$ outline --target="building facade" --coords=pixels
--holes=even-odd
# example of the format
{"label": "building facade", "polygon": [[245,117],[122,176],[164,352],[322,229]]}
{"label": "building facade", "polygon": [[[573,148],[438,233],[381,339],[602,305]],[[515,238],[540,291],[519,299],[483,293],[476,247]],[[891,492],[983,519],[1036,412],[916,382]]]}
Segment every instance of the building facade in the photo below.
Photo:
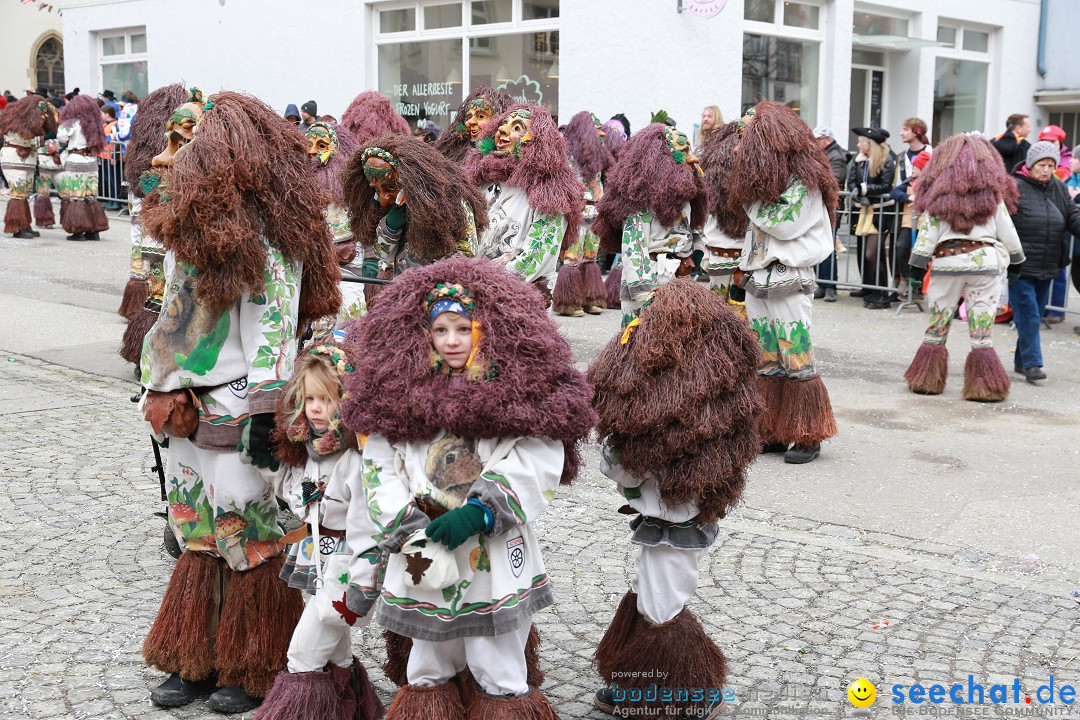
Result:
{"label": "building facade", "polygon": [[845,0],[321,0],[300,5],[269,0],[188,0],[182,4],[139,0],[69,0],[63,4],[68,83],[89,91],[134,89],[141,96],[148,89],[179,80],[207,89],[239,88],[259,96],[278,109],[316,99],[320,113],[338,116],[356,93],[373,87],[388,95],[414,123],[421,113],[443,128],[471,85],[500,85],[520,100],[542,104],[564,118],[586,108],[605,118],[622,111],[640,129],[656,109],[666,109],[685,131],[694,129],[703,106],[717,104],[728,119],[759,99],[772,99],[792,106],[811,125],[831,125],[842,144],[853,145],[850,126],[883,126],[897,136],[903,118],[916,114],[929,122],[934,139],[965,130],[1001,131],[1006,115],[1021,111],[1043,123],[1046,109],[1036,104],[1040,0],[910,0],[900,7]]}
{"label": "building facade", "polygon": [[62,18],[54,5],[40,10],[37,4],[23,5],[17,2],[7,2],[0,10],[0,87],[0,91],[9,90],[17,97],[23,97],[26,91],[43,87],[63,93],[65,88],[64,55],[62,44]]}

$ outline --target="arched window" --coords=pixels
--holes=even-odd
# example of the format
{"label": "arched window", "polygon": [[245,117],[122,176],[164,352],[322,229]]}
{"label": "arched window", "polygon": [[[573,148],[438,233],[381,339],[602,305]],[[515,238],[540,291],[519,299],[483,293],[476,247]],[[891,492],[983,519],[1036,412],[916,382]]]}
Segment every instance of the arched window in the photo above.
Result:
{"label": "arched window", "polygon": [[35,88],[42,87],[63,94],[65,90],[64,71],[64,59],[61,39],[55,36],[50,36],[39,45],[35,54],[34,63],[36,78]]}

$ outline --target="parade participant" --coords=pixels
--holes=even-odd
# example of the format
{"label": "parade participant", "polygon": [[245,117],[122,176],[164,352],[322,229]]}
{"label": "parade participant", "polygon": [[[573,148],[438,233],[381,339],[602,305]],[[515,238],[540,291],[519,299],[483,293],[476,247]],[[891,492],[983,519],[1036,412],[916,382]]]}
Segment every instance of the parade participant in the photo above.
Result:
{"label": "parade participant", "polygon": [[405,135],[412,135],[408,121],[395,111],[389,99],[377,91],[365,91],[354,98],[343,113],[340,124],[347,128],[352,135],[358,147],[367,147],[372,139],[390,133]]}
{"label": "parade participant", "polygon": [[168,131],[173,110],[185,102],[190,92],[181,84],[175,83],[155,90],[146,97],[132,123],[130,140],[124,161],[125,179],[128,185],[131,211],[130,235],[132,244],[129,267],[129,277],[118,312],[128,320],[119,353],[124,359],[139,366],[145,335],[156,321],[160,312],[165,283],[164,248],[142,229],[142,204],[145,194],[143,188],[144,180],[152,186],[159,178],[152,177],[152,160],[161,150],[163,133]]}
{"label": "parade participant", "polygon": [[220,712],[241,712],[253,708],[270,688],[277,672],[285,667],[289,638],[303,608],[300,594],[279,581],[283,548],[268,468],[275,467],[270,440],[276,404],[293,367],[298,331],[311,320],[335,313],[340,305],[339,273],[323,214],[329,199],[318,191],[299,193],[296,189],[314,186],[304,138],[260,101],[237,92],[220,92],[204,104],[198,98],[173,112],[165,150],[151,162],[164,169],[155,187],[145,187],[144,227],[170,254],[163,313],[145,338],[141,366],[145,395],[140,406],[157,436],[168,435],[169,519],[185,552],[179,558],[155,621],[142,649],[147,662],[171,676],[151,692],[151,701],[163,708],[188,704],[213,680],[219,688],[209,697],[210,707]]}
{"label": "parade participant", "polygon": [[744,292],[732,281],[738,268],[749,223],[745,212],[733,212],[728,205],[728,182],[734,157],[734,152],[739,140],[737,132],[738,121],[733,121],[718,127],[714,130],[705,134],[701,162],[709,192],[709,217],[705,224],[703,234],[706,251],[705,269],[708,273],[710,289],[724,300],[737,306],[741,314],[745,315]]}
{"label": "parade participant", "polygon": [[567,163],[567,145],[547,110],[539,106],[515,104],[488,126],[478,145],[478,153],[469,156],[467,163],[468,175],[472,183],[482,186],[486,194],[489,225],[479,238],[479,254],[504,265],[508,271],[535,285],[549,305],[559,253],[566,238],[576,239],[584,202],[584,189]]}
{"label": "parade participant", "polygon": [[915,209],[921,218],[910,262],[916,277],[932,263],[933,275],[926,298],[930,308],[929,326],[919,349],[904,376],[912,393],[941,394],[944,389],[948,372],[947,336],[959,301],[965,301],[971,348],[964,367],[963,399],[995,403],[1007,398],[1011,383],[990,339],[1001,294],[1000,274],[1009,266],[1024,262],[1024,253],[1010,214],[1016,209],[1019,196],[1015,183],[1006,173],[999,154],[987,140],[963,134],[953,136],[936,148],[918,182]]}
{"label": "parade participant", "polygon": [[[280,577],[291,586],[312,595],[295,629],[288,650],[288,671],[280,674],[255,715],[256,720],[324,720],[331,718],[378,720],[385,710],[360,661],[353,656],[350,629],[357,624],[367,625],[371,617],[358,618],[345,607],[350,565],[357,537],[367,549],[375,530],[368,514],[362,482],[362,458],[355,435],[341,425],[342,376],[353,369],[343,349],[331,343],[312,346],[298,358],[292,377],[284,389],[276,412],[275,449],[282,466],[274,482],[275,491],[308,529],[309,535],[291,547]],[[368,567],[363,588],[373,593],[377,586],[374,570],[379,565],[377,556],[370,553],[360,561]],[[348,513],[352,504],[359,504],[366,512]]]}
{"label": "parade participant", "polygon": [[[56,221],[50,193],[57,188],[57,176],[64,169],[60,154],[60,146],[56,138],[56,132],[53,130],[45,133],[37,149],[38,161],[37,176],[34,183],[35,199],[33,209],[35,224],[41,229],[51,229],[55,227]],[[51,116],[53,126],[58,126],[58,112],[52,102],[47,102],[47,110]]]}
{"label": "parade participant", "polygon": [[381,278],[392,279],[409,268],[428,264],[455,255],[473,256],[477,248],[477,233],[487,226],[486,202],[481,192],[466,180],[463,168],[449,160],[420,138],[390,134],[373,139],[371,146],[353,155],[343,175],[344,193],[358,241],[367,248],[373,248],[379,264]]}
{"label": "parade participant", "polygon": [[57,140],[62,151],[63,170],[54,178],[61,202],[60,221],[65,231],[69,233],[66,239],[76,241],[100,239],[99,233],[108,229],[108,221],[98,199],[98,155],[105,149],[106,141],[99,108],[95,99],[85,95],[75,95],[59,113],[60,126],[57,132]]}
{"label": "parade participant", "polygon": [[460,106],[449,129],[442,133],[434,145],[436,149],[453,162],[463,164],[479,140],[490,121],[502,115],[513,102],[511,96],[503,90],[498,90],[485,86],[480,86],[473,89]]}
{"label": "parade participant", "polygon": [[684,133],[662,123],[653,123],[637,133],[628,141],[608,179],[604,198],[599,204],[593,226],[606,251],[622,253],[619,261],[622,268],[620,299],[624,327],[637,316],[643,304],[657,287],[679,276],[689,274],[693,267],[692,253],[695,249],[695,231],[700,231],[707,215],[707,192],[697,158],[690,151],[689,141]]}
{"label": "parade participant", "polygon": [[[599,672],[607,685],[595,694],[594,705],[607,713],[648,717],[715,717],[727,671],[726,658],[686,605],[697,588],[701,562],[719,533],[718,521],[741,499],[746,470],[761,448],[755,420],[764,407],[754,382],[758,348],[745,323],[716,296],[686,277],[661,286],[623,334],[612,339],[587,371],[595,388],[594,407],[599,414],[598,433],[602,440],[601,471],[612,479],[628,504],[619,512],[633,514],[631,543],[639,546],[633,580],[595,654]],[[669,688],[703,688],[707,695],[695,703],[645,694],[650,682]]]}
{"label": "parade participant", "polygon": [[[537,293],[519,283],[508,281],[501,267],[479,259],[453,258],[407,272],[390,285],[367,315],[348,326],[347,346],[358,367],[346,377],[343,415],[347,428],[368,436],[364,451],[364,485],[379,548],[389,554],[380,600],[353,593],[348,607],[361,615],[378,602],[378,622],[391,631],[413,638],[406,679],[388,711],[387,720],[464,720],[465,716],[492,720],[557,717],[544,695],[527,681],[526,642],[533,614],[554,601],[537,538],[536,523],[560,486],[575,478],[580,462],[578,447],[596,419],[589,405],[591,389],[573,363],[569,345],[549,319]],[[461,687],[450,680],[460,673]]]}
{"label": "parade participant", "polygon": [[837,432],[828,392],[817,371],[810,333],[813,293],[816,286],[814,267],[833,251],[833,217],[839,196],[836,180],[810,129],[790,108],[767,100],[750,109],[738,124],[740,140],[727,182],[729,210],[734,213],[745,212],[750,222],[740,266],[750,328],[757,334],[762,356],[757,370],[766,407],[761,423],[763,452],[785,452],[786,463],[807,463],[820,456],[820,442]]}
{"label": "parade participant", "polygon": [[[34,187],[34,175],[39,159],[36,149],[43,144],[45,135],[57,132],[56,114],[42,96],[31,94],[9,105],[0,116],[0,133],[3,137],[3,147],[0,151],[0,164],[10,192],[4,219],[4,232],[20,239],[31,239],[41,234],[31,229],[32,218],[28,199]],[[39,216],[39,225],[46,218]]]}
{"label": "parade participant", "polygon": [[598,118],[587,110],[576,114],[566,127],[565,134],[571,165],[585,189],[584,196],[585,206],[577,237],[566,240],[553,296],[553,309],[557,314],[578,317],[588,314],[600,314],[606,305],[606,293],[602,273],[597,262],[600,241],[590,226],[596,214],[596,204],[604,197],[600,174],[614,162],[614,157],[605,145],[606,135]]}

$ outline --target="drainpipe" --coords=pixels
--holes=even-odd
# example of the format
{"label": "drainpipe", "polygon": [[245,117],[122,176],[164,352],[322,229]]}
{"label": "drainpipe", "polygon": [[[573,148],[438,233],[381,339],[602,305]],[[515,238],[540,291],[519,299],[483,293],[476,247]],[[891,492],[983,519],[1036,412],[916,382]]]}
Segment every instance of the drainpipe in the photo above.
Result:
{"label": "drainpipe", "polygon": [[1041,77],[1045,77],[1047,73],[1046,60],[1046,41],[1048,8],[1049,0],[1040,0],[1040,17],[1038,37],[1037,66],[1037,71]]}

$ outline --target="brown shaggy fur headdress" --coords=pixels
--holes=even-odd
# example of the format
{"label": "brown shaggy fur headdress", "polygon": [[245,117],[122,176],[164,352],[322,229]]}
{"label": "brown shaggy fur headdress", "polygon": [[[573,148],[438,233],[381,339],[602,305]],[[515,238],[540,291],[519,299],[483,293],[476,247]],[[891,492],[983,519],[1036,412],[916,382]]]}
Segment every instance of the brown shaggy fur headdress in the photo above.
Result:
{"label": "brown shaggy fur headdress", "polygon": [[791,184],[793,178],[799,178],[810,192],[819,191],[833,223],[839,196],[839,187],[825,155],[818,146],[811,129],[792,109],[773,101],[763,101],[756,106],[756,116],[744,127],[728,183],[728,207],[735,213],[744,212],[744,208],[757,202],[768,203],[779,201],[781,195]]}
{"label": "brown shaggy fur headdress", "polygon": [[[572,163],[581,178],[586,181],[598,178],[600,174],[613,164],[615,159],[607,143],[607,139],[598,137],[594,120],[595,116],[589,111],[581,111],[572,117],[564,132]],[[609,128],[604,132],[610,132]]]}
{"label": "brown shaggy fur headdress", "polygon": [[453,119],[450,127],[446,129],[434,143],[434,147],[450,160],[457,163],[464,163],[473,146],[469,133],[464,123],[467,117],[469,105],[475,99],[484,98],[493,109],[493,120],[501,116],[504,112],[513,102],[513,98],[504,90],[497,90],[487,86],[480,86],[473,89],[462,103]]}
{"label": "brown shaggy fur headdress", "polygon": [[1007,174],[1000,155],[986,139],[960,134],[949,138],[934,149],[930,162],[916,181],[915,208],[918,213],[928,213],[946,222],[954,229],[965,233],[989,220],[996,213],[999,203],[1004,201],[1010,212],[1015,212],[1019,194],[1014,179]]}
{"label": "brown shaggy fur headdress", "polygon": [[[56,131],[58,124],[56,116],[56,111],[41,95],[32,94],[22,98],[8,106],[0,115],[0,137],[11,132],[29,140]],[[45,104],[45,111],[40,107]]]}
{"label": "brown shaggy fur headdress", "polygon": [[174,83],[160,88],[152,92],[138,104],[138,109],[131,126],[131,137],[124,158],[124,174],[130,190],[137,197],[145,197],[140,182],[143,173],[150,170],[152,159],[161,152],[163,145],[163,134],[174,110],[188,100],[189,92],[181,83]]}
{"label": "brown shaggy fur headdress", "polygon": [[626,218],[644,210],[650,211],[663,226],[670,227],[675,223],[686,201],[691,203],[691,227],[701,229],[707,217],[707,190],[703,180],[695,168],[675,160],[665,135],[666,124],[654,123],[635,134],[624,146],[614,167],[607,173],[604,197],[597,206],[597,215],[591,226],[600,238],[604,251],[620,253],[623,227]]}
{"label": "brown shaggy fur headdress", "polygon": [[82,132],[87,142],[87,150],[93,155],[97,155],[105,149],[106,142],[100,110],[96,100],[86,95],[75,95],[60,111],[59,116],[60,126],[71,126],[78,120]]}
{"label": "brown shaggy fur headdress", "polygon": [[715,218],[718,226],[723,233],[730,237],[741,237],[745,235],[749,221],[745,213],[741,210],[737,213],[730,209],[727,202],[728,192],[728,183],[734,158],[734,150],[740,141],[737,132],[737,120],[728,123],[705,135],[700,161],[705,174],[705,182],[709,191],[709,210]]}
{"label": "brown shaggy fur headdress", "polygon": [[148,197],[143,219],[147,232],[175,254],[178,259],[199,269],[197,292],[199,300],[215,310],[230,306],[244,292],[258,293],[264,288],[265,253],[262,242],[264,237],[288,259],[303,262],[299,329],[303,329],[307,321],[336,313],[342,301],[337,284],[341,276],[323,213],[330,200],[314,179],[305,137],[261,101],[242,93],[227,91],[212,96],[193,140],[178,153],[169,175],[169,201],[158,204],[155,193]]}
{"label": "brown shaggy fur headdress", "polygon": [[757,389],[756,373],[759,351],[754,335],[732,309],[701,285],[685,277],[660,287],[640,314],[640,324],[623,345],[621,336],[614,337],[590,367],[586,376],[595,388],[594,407],[599,415],[598,434],[620,449],[623,468],[638,478],[653,472],[660,478],[660,496],[669,504],[692,502],[700,506],[699,520],[707,521],[724,516],[741,498],[747,466],[761,451],[756,420],[765,407]]}
{"label": "brown shaggy fur headdress", "polygon": [[[480,190],[467,181],[463,168],[448,159],[421,138],[391,134],[375,138],[368,146],[383,148],[395,157],[399,183],[406,197],[407,221],[404,231],[404,241],[419,255],[434,261],[456,251],[458,241],[465,236],[468,221],[460,200],[465,199],[473,207],[477,233],[487,226],[487,203]],[[390,209],[380,207],[364,173],[363,152],[356,152],[349,161],[343,174],[344,194],[351,218],[351,227],[355,237],[366,247],[375,245],[377,225]]]}
{"label": "brown shaggy fur headdress", "polygon": [[[567,484],[576,476],[580,463],[578,443],[587,437],[597,417],[590,406],[592,389],[575,366],[569,345],[543,308],[541,295],[528,285],[508,277],[504,268],[484,259],[454,258],[407,270],[380,293],[379,300],[366,315],[346,324],[346,345],[356,370],[345,377],[346,397],[341,411],[347,427],[360,434],[381,434],[392,442],[431,440],[441,428],[455,435],[471,438],[538,436],[564,442],[565,453],[562,481]],[[438,283],[462,286],[476,303],[472,315],[482,334],[475,362],[486,374],[472,381],[434,367],[425,301]]]}
{"label": "brown shaggy fur headdress", "polygon": [[359,148],[368,147],[373,138],[389,133],[411,135],[411,130],[408,121],[396,112],[389,99],[377,91],[365,91],[354,98],[344,112],[340,124],[344,126],[351,132]]}

